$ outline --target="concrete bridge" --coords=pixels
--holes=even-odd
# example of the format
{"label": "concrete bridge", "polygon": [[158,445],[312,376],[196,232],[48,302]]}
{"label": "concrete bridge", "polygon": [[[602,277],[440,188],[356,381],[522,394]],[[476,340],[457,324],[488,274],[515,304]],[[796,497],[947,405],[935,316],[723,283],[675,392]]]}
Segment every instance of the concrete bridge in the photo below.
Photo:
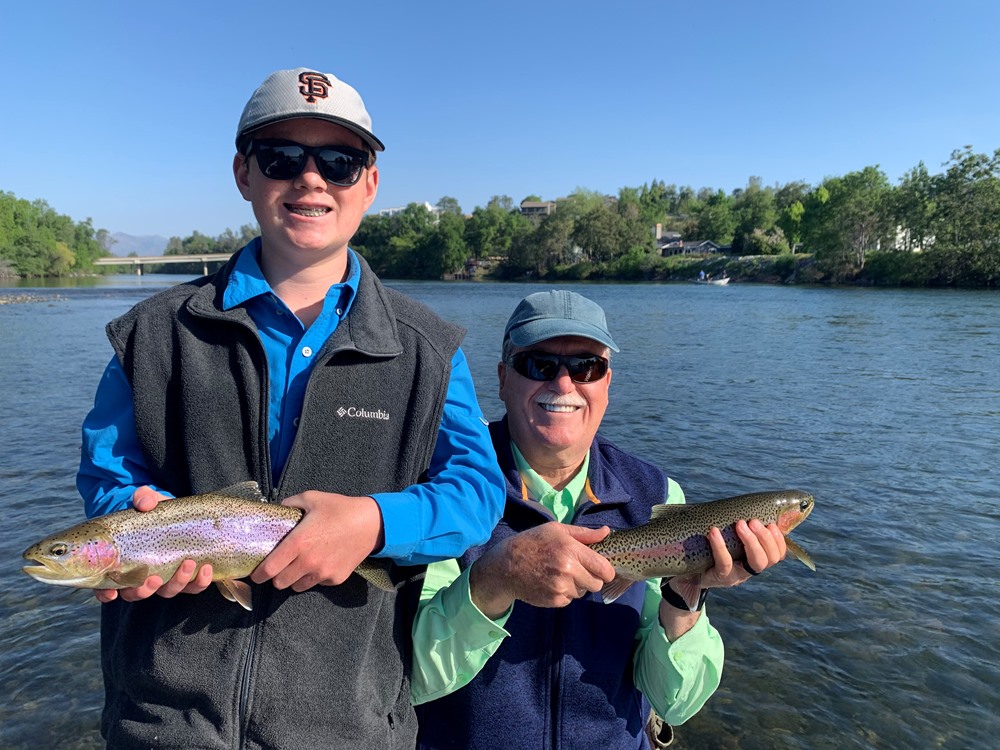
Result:
{"label": "concrete bridge", "polygon": [[113,266],[135,266],[137,276],[142,274],[142,265],[193,263],[198,262],[202,263],[203,274],[208,275],[208,264],[212,262],[224,263],[231,257],[232,253],[217,253],[215,254],[204,254],[153,256],[111,257],[100,258],[93,261],[94,265]]}

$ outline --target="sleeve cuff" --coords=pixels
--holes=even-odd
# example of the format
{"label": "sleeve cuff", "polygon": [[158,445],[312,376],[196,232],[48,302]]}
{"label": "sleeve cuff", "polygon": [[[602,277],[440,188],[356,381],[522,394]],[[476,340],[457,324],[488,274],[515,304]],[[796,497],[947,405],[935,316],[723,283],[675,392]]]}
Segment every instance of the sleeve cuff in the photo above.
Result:
{"label": "sleeve cuff", "polygon": [[379,507],[382,516],[385,541],[384,547],[373,556],[397,559],[404,559],[412,555],[419,540],[405,530],[418,530],[423,528],[421,516],[421,504],[409,493],[404,491],[391,493],[378,493],[371,495]]}
{"label": "sleeve cuff", "polygon": [[695,676],[702,670],[706,654],[714,652],[720,642],[717,631],[710,624],[707,612],[703,612],[701,616],[692,628],[672,642],[667,637],[662,625],[657,621],[649,637],[653,656],[661,667],[674,671],[683,678]]}
{"label": "sleeve cuff", "polygon": [[456,632],[462,634],[462,640],[471,648],[488,647],[510,635],[504,626],[512,611],[513,606],[497,620],[490,619],[478,608],[471,598],[470,579],[470,567],[463,571],[453,584],[442,591],[442,611],[454,624]]}

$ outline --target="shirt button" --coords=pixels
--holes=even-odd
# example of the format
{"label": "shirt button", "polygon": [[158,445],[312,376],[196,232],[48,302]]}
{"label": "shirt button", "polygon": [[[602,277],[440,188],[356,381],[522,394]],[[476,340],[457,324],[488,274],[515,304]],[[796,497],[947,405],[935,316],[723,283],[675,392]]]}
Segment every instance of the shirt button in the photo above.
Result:
{"label": "shirt button", "polygon": [[339,317],[343,315],[343,309],[338,307],[335,311],[337,316]]}
{"label": "shirt button", "polygon": [[293,426],[298,427],[300,419],[300,418],[297,417],[293,419]]}
{"label": "shirt button", "polygon": [[312,356],[313,351],[311,347],[306,346],[301,349],[301,355],[307,358]]}

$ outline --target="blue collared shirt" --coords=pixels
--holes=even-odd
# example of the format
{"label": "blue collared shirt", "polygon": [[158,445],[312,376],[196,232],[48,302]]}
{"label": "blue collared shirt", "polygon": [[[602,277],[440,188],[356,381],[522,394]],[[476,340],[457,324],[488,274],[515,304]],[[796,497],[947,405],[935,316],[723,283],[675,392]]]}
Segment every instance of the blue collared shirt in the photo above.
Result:
{"label": "blue collared shirt", "polygon": [[[485,542],[502,512],[504,501],[504,482],[476,396],[465,354],[459,348],[453,357],[451,375],[437,441],[428,472],[429,481],[398,492],[373,494],[383,516],[385,544],[377,556],[391,558],[403,564],[421,564],[461,556],[469,546]],[[269,442],[273,476],[280,476],[293,444],[307,384],[317,352],[349,312],[360,281],[360,265],[349,249],[347,280],[329,287],[320,316],[307,329],[272,291],[259,266],[260,241],[258,237],[240,255],[222,299],[226,310],[243,304],[256,325],[267,358],[269,381]],[[131,387],[116,357],[112,357],[98,387],[94,407],[83,423],[81,464],[76,483],[89,518],[131,506],[132,494],[138,486],[148,485],[168,496],[170,491],[152,483],[136,433]]]}

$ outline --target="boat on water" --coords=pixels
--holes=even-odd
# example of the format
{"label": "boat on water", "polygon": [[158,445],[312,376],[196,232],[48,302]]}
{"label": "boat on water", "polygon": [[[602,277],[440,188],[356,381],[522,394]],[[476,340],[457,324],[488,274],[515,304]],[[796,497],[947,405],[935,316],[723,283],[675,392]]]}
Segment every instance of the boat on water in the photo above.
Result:
{"label": "boat on water", "polygon": [[723,286],[729,284],[730,278],[726,276],[716,279],[706,278],[692,279],[691,281],[696,284],[713,285]]}

